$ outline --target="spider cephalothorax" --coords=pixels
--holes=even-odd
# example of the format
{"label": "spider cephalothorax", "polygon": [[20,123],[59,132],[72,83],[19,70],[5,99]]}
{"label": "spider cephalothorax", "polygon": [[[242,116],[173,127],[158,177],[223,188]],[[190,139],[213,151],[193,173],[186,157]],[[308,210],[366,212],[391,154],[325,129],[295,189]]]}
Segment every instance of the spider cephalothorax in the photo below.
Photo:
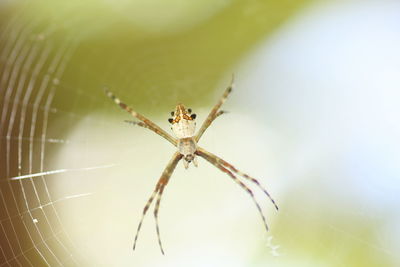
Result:
{"label": "spider cephalothorax", "polygon": [[274,201],[269,194],[256,179],[238,170],[234,166],[213,154],[196,145],[205,131],[217,117],[225,113],[220,107],[225,101],[232,90],[233,84],[233,78],[230,86],[227,88],[217,104],[213,108],[197,133],[195,133],[196,121],[196,114],[192,114],[191,109],[187,109],[181,104],[177,105],[175,111],[171,112],[172,118],[168,120],[171,124],[171,128],[176,138],[167,133],[157,125],[119,100],[117,97],[107,90],[106,93],[113,101],[140,121],[128,122],[149,129],[166,139],[178,149],[175,153],[160,177],[152,194],[144,207],[141,219],[139,223],[134,241],[133,249],[135,249],[138,236],[144,217],[155,197],[157,197],[154,211],[154,215],[156,220],[156,227],[159,244],[162,253],[164,253],[161,241],[158,223],[158,213],[162,195],[167,184],[171,176],[179,161],[183,159],[184,167],[188,168],[189,163],[192,162],[197,166],[196,156],[201,157],[225,173],[251,196],[262,218],[266,231],[268,227],[260,206],[255,198],[251,189],[239,178],[240,176],[258,186],[268,197],[272,202],[277,210],[278,208]]}
{"label": "spider cephalothorax", "polygon": [[194,139],[194,137],[188,137],[186,138],[180,138],[178,141],[178,145],[177,143],[178,150],[183,157],[183,162],[185,169],[187,169],[189,165],[189,163],[193,161],[193,164],[197,167],[198,165],[195,153],[197,150],[197,144]]}

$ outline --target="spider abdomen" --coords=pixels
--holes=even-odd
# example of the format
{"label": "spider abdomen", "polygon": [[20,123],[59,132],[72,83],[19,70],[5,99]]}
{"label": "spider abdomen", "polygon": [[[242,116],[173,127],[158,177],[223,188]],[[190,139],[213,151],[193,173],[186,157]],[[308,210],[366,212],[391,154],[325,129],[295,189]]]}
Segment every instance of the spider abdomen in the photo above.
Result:
{"label": "spider abdomen", "polygon": [[195,133],[196,121],[195,123],[196,114],[191,114],[191,116],[182,104],[178,104],[176,107],[175,112],[171,112],[171,115],[176,117],[174,119],[170,118],[169,120],[172,125],[171,128],[175,135],[178,139],[184,138],[193,137]]}
{"label": "spider abdomen", "polygon": [[196,123],[192,120],[182,119],[178,121],[180,122],[175,123],[172,125],[172,129],[174,133],[177,138],[189,138],[195,135],[195,130]]}

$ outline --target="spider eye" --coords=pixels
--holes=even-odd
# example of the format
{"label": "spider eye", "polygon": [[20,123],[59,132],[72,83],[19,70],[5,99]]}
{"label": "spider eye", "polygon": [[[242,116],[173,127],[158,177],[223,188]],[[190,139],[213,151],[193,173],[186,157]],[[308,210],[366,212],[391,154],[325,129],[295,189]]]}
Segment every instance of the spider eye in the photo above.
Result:
{"label": "spider eye", "polygon": [[190,116],[193,120],[196,119],[196,114],[191,114],[191,116]]}
{"label": "spider eye", "polygon": [[172,123],[173,121],[172,117],[171,119],[170,117],[168,120],[169,123]]}
{"label": "spider eye", "polygon": [[174,111],[173,111],[170,113],[172,117],[173,115],[174,117]]}
{"label": "spider eye", "polygon": [[188,110],[189,115],[190,113],[191,115],[192,110],[190,107]]}

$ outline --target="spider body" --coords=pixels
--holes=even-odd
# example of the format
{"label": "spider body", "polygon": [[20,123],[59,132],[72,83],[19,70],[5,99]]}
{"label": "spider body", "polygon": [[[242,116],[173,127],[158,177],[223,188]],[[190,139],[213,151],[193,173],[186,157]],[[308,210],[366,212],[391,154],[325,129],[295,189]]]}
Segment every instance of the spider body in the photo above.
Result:
{"label": "spider body", "polygon": [[225,173],[235,182],[250,195],[256,206],[262,218],[265,227],[268,232],[268,228],[265,217],[252,191],[238,176],[253,183],[263,191],[271,201],[278,211],[278,208],[275,202],[263,186],[259,182],[258,180],[240,171],[226,161],[198,146],[198,142],[205,131],[217,117],[225,113],[220,108],[225,101],[232,90],[233,84],[233,76],[231,83],[225,91],[221,98],[213,108],[197,133],[195,133],[196,127],[196,114],[192,114],[192,109],[186,109],[182,104],[178,104],[175,109],[171,114],[172,118],[167,119],[171,124],[171,128],[176,138],[167,133],[157,125],[119,100],[116,96],[106,89],[105,90],[106,94],[118,105],[140,121],[127,121],[131,123],[148,129],[163,137],[177,148],[177,150],[161,175],[152,194],[148,200],[143,210],[142,216],[138,226],[134,241],[133,249],[135,249],[138,236],[144,217],[153,201],[157,197],[154,210],[154,214],[156,221],[156,229],[160,248],[163,255],[164,252],[161,241],[158,220],[158,213],[162,195],[167,184],[171,176],[179,161],[183,159],[184,166],[186,170],[191,162],[197,167],[197,156],[201,157]]}
{"label": "spider body", "polygon": [[182,104],[178,104],[175,109],[175,112],[171,112],[171,115],[175,117],[168,120],[171,124],[171,128],[173,132],[177,139],[177,147],[179,152],[183,157],[183,163],[186,170],[189,165],[189,163],[193,161],[194,164],[197,168],[197,161],[195,157],[195,153],[197,149],[197,143],[194,137],[195,133],[196,125],[195,117],[196,119],[196,114],[191,114],[191,109],[186,110],[186,108]]}

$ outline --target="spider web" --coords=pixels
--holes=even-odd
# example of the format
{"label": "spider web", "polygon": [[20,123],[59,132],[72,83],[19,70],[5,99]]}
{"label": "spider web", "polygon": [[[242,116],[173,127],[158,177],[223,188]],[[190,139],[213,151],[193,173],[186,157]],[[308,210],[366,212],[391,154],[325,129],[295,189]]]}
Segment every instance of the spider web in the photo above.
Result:
{"label": "spider web", "polygon": [[56,204],[70,199],[85,196],[80,194],[54,198],[50,192],[48,184],[45,178],[46,149],[49,145],[63,142],[63,140],[49,138],[47,132],[49,118],[58,112],[51,105],[67,63],[75,48],[75,40],[66,37],[62,46],[55,41],[57,33],[55,27],[26,14],[26,8],[9,17],[2,25],[1,40],[1,125],[0,129],[2,158],[1,163],[1,237],[1,266],[36,266],[44,264],[51,266],[62,265],[76,265],[80,256],[73,246],[61,222],[57,209]]}
{"label": "spider web", "polygon": [[[237,90],[225,107],[235,112],[235,119],[222,118],[206,133],[201,145],[231,162],[239,163],[238,168],[251,171],[257,177],[281,177],[264,181],[279,200],[281,211],[277,214],[263,201],[273,234],[265,236],[250,198],[226,178],[215,179],[219,172],[201,161],[199,169],[182,170],[182,166],[178,166],[165,197],[167,203],[162,208],[161,228],[168,257],[160,258],[152,220],[147,219],[140,237],[137,252],[131,253],[132,239],[141,210],[163,168],[173,151],[169,144],[147,132],[121,123],[126,118],[104,95],[100,88],[107,85],[123,99],[168,130],[167,120],[158,113],[172,108],[177,100],[190,103],[200,118],[205,116],[210,105],[205,110],[199,103],[211,103],[216,99],[199,93],[201,86],[223,88],[227,82],[219,83],[219,71],[201,71],[201,55],[177,62],[182,79],[168,71],[171,57],[166,57],[161,64],[155,58],[184,49],[185,43],[177,47],[157,47],[143,54],[133,54],[128,59],[123,52],[108,62],[98,61],[99,68],[79,63],[77,58],[94,59],[114,45],[106,44],[104,49],[91,51],[89,42],[81,42],[88,32],[68,31],[70,24],[75,27],[84,21],[69,18],[68,23],[59,24],[41,20],[31,14],[28,6],[3,15],[0,33],[0,157],[0,266],[89,266],[103,264],[122,266],[134,261],[137,266],[224,266],[263,266],[267,263],[273,266],[337,266],[349,264],[344,247],[359,257],[365,257],[364,266],[378,262],[388,265],[396,261],[396,239],[392,245],[385,242],[394,234],[387,229],[395,229],[398,224],[369,201],[360,201],[366,196],[361,192],[355,206],[347,207],[348,195],[354,193],[362,181],[353,181],[343,193],[335,194],[328,188],[342,189],[343,180],[330,179],[325,183],[309,176],[332,177],[329,154],[318,140],[307,140],[291,151],[286,145],[295,139],[290,133],[314,127],[295,120],[279,109],[295,106],[294,91],[285,91],[284,77],[268,80],[265,89],[270,86],[283,93],[260,98],[258,90]],[[380,183],[377,189],[370,189],[376,182],[376,176],[360,168],[354,172],[370,182],[364,189],[378,197],[387,194],[381,199],[383,207],[395,209],[398,198]],[[350,226],[319,207],[331,207],[332,214],[352,214],[345,218],[357,218]],[[351,166],[374,162],[375,157],[359,159],[351,154],[346,158]],[[284,138],[280,136],[286,126],[282,121],[295,125]],[[378,223],[386,226],[382,231],[370,231]],[[261,120],[267,120],[272,129],[259,126]],[[285,60],[271,56],[264,61],[280,62]],[[263,80],[258,82],[238,88],[259,87]],[[280,65],[271,65],[260,69],[279,70]],[[312,195],[319,191],[327,200],[318,199]],[[285,98],[282,107],[271,99]],[[258,98],[251,106],[241,107],[237,103],[249,103]],[[235,129],[234,134],[226,134],[220,129]],[[308,150],[327,158],[314,158]],[[215,62],[217,70],[224,69],[225,65]],[[289,152],[294,156],[285,162],[285,157]],[[372,227],[358,221],[372,221]],[[242,141],[251,132],[252,140]],[[127,51],[136,48],[127,46],[120,49]],[[118,235],[118,243],[108,235]],[[131,93],[138,86],[146,89]],[[203,251],[207,251],[207,257],[199,258]],[[251,72],[259,78],[266,74]],[[314,167],[322,162],[327,164],[319,168]],[[297,86],[288,82],[288,89]],[[355,246],[360,249],[360,253],[351,249]],[[210,80],[205,86],[200,80]],[[237,151],[247,151],[252,157]],[[283,162],[292,165],[278,167]],[[187,62],[199,63],[188,67]],[[361,141],[358,149],[365,149]],[[110,255],[107,250],[120,253]],[[296,175],[305,177],[292,180]],[[371,233],[381,233],[371,238]],[[379,255],[371,259],[367,255]]]}

